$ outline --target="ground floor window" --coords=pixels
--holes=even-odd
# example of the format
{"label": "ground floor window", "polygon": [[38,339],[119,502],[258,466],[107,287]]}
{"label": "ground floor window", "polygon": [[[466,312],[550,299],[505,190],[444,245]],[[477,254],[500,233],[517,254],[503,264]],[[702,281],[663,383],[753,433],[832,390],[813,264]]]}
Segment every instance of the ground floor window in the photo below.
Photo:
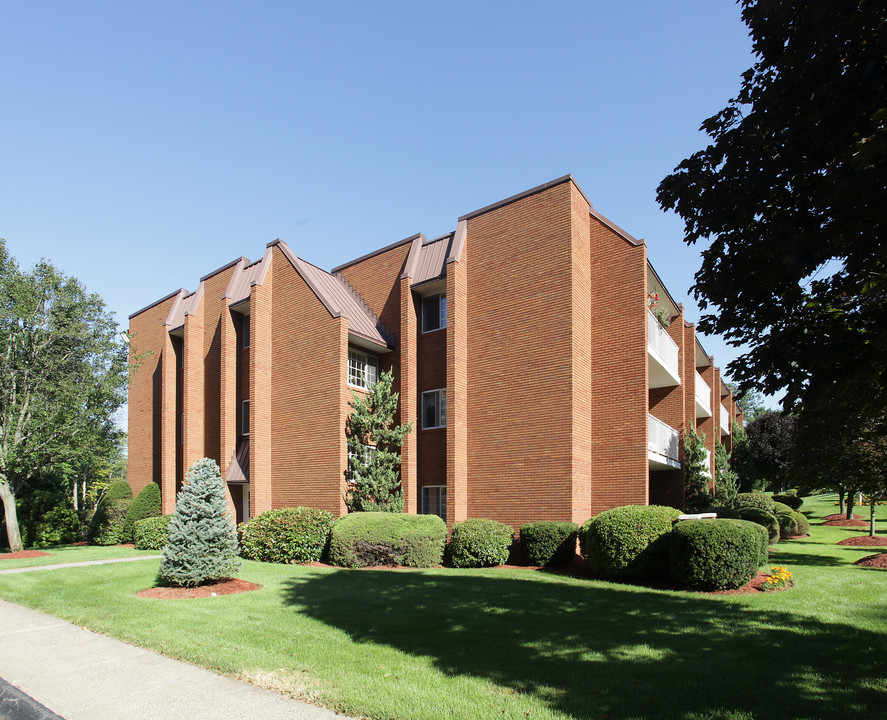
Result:
{"label": "ground floor window", "polygon": [[446,486],[426,486],[422,488],[422,501],[421,510],[422,514],[434,514],[446,520]]}

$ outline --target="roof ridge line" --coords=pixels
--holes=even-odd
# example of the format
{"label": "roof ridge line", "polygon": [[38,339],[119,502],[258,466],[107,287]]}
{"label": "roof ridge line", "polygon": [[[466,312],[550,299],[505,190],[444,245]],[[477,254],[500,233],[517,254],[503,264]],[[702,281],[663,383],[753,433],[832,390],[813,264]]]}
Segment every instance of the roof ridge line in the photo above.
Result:
{"label": "roof ridge line", "polygon": [[339,280],[350,293],[362,306],[365,311],[388,342],[393,345],[393,332],[388,328],[353,285],[347,280],[341,272],[328,273],[333,277]]}

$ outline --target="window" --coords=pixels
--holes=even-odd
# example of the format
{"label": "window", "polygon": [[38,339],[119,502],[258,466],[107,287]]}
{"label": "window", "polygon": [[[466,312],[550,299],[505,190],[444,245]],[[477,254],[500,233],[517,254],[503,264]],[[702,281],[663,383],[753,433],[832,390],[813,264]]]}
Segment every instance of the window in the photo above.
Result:
{"label": "window", "polygon": [[422,332],[428,332],[447,327],[447,299],[446,294],[439,294],[423,298],[422,303]]}
{"label": "window", "polygon": [[245,349],[250,347],[250,316],[248,315],[243,316],[241,331],[241,347]]}
{"label": "window", "polygon": [[422,407],[423,429],[446,427],[446,389],[440,389],[422,393]]}
{"label": "window", "polygon": [[370,464],[372,456],[376,453],[376,446],[370,445],[364,445],[357,451],[348,450],[348,455],[349,467],[347,481],[350,483],[355,483],[358,477],[362,476]]}
{"label": "window", "polygon": [[378,377],[378,359],[374,356],[355,350],[349,350],[348,357],[348,381],[349,385],[368,390],[374,385]]}
{"label": "window", "polygon": [[243,400],[242,403],[241,424],[242,428],[242,435],[250,435],[249,416],[250,400]]}
{"label": "window", "polygon": [[446,486],[426,486],[422,488],[422,506],[421,510],[422,514],[432,514],[437,515],[446,521]]}

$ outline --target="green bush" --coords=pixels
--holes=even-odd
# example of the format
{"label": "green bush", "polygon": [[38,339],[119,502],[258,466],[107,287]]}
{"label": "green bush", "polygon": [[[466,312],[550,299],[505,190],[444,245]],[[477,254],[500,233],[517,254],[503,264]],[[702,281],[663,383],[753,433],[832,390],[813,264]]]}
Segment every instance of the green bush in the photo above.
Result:
{"label": "green bush", "polygon": [[667,569],[668,542],[666,536],[681,513],[674,508],[663,506],[650,506],[630,505],[612,509],[600,514],[591,522],[587,531],[586,549],[589,567],[592,572],[604,578],[615,579],[647,578],[665,574]]}
{"label": "green bush", "polygon": [[169,526],[173,515],[151,516],[134,523],[134,540],[135,548],[141,550],[161,550],[167,545],[169,538]]}
{"label": "green bush", "polygon": [[788,506],[793,510],[797,511],[803,504],[803,499],[796,495],[786,494],[776,494],[772,496],[772,501],[782,503]]}
{"label": "green bush", "polygon": [[162,515],[161,502],[161,493],[160,488],[155,482],[151,482],[142,489],[129,506],[124,522],[122,535],[126,542],[134,541],[134,523],[145,518],[156,517]]}
{"label": "green bush", "polygon": [[758,537],[759,552],[758,567],[767,563],[769,558],[769,534],[767,529],[761,525],[750,521],[739,519],[724,519],[725,523],[736,525],[750,529]]}
{"label": "green bush", "polygon": [[579,528],[578,537],[579,554],[582,558],[587,560],[587,554],[586,545],[588,528],[594,519],[594,517],[587,519]]}
{"label": "green bush", "polygon": [[678,522],[669,536],[669,571],[671,579],[680,586],[687,589],[711,591],[741,587],[756,575],[761,557],[759,534],[752,529],[738,524],[734,521],[713,519],[715,520],[690,520]]}
{"label": "green bush", "polygon": [[241,553],[243,557],[257,561],[283,563],[302,563],[319,561],[328,544],[330,531],[333,521],[333,514],[327,510],[305,507],[272,509],[240,525],[241,537]]}
{"label": "green bush", "polygon": [[69,544],[77,541],[80,530],[80,522],[76,512],[70,504],[66,502],[57,504],[44,514],[31,530],[31,546],[39,548]]}
{"label": "green bush", "polygon": [[745,507],[754,508],[764,511],[770,514],[775,514],[775,508],[774,503],[771,497],[760,491],[751,491],[753,492],[741,493],[737,495],[734,507],[739,508]]}
{"label": "green bush", "polygon": [[788,505],[774,500],[774,509],[773,514],[777,515],[781,513],[787,513],[792,512],[792,508]]}
{"label": "green bush", "polygon": [[448,552],[450,561],[453,566],[462,568],[479,567],[491,567],[505,563],[509,556],[514,534],[513,527],[493,520],[476,518],[453,524]]}
{"label": "green bush", "polygon": [[127,500],[131,501],[133,497],[132,489],[126,480],[117,480],[112,482],[111,482],[103,499],[112,500]]}
{"label": "green bush", "polygon": [[125,541],[123,530],[125,520],[131,501],[124,499],[109,499],[105,496],[99,504],[90,522],[87,532],[87,541],[93,545],[116,545]]}
{"label": "green bush", "polygon": [[232,576],[240,569],[241,564],[235,524],[230,512],[224,483],[218,466],[212,459],[203,458],[196,461],[188,471],[185,482],[177,497],[176,508],[169,525],[169,540],[163,550],[163,558],[157,573],[162,584],[189,587]]}
{"label": "green bush", "polygon": [[762,526],[767,530],[770,544],[778,543],[780,538],[780,528],[779,523],[775,515],[760,509],[753,507],[744,506],[737,508],[739,518],[745,520],[753,522]]}
{"label": "green bush", "polygon": [[712,512],[716,514],[718,519],[735,519],[739,517],[737,510],[731,507],[719,506],[713,506],[703,512]]}
{"label": "green bush", "polygon": [[331,563],[345,567],[363,567],[392,564],[416,567],[430,567],[441,564],[446,540],[446,526],[443,520],[435,515],[413,515],[402,513],[357,512],[345,515],[334,522],[331,529],[329,554]]}
{"label": "green bush", "polygon": [[520,541],[522,550],[527,562],[531,565],[561,565],[568,564],[574,556],[576,551],[576,542],[579,528],[575,523],[558,521],[541,521],[520,526]]}
{"label": "green bush", "polygon": [[777,510],[776,518],[780,529],[780,537],[796,537],[809,534],[809,522],[804,515],[789,508],[785,510]]}

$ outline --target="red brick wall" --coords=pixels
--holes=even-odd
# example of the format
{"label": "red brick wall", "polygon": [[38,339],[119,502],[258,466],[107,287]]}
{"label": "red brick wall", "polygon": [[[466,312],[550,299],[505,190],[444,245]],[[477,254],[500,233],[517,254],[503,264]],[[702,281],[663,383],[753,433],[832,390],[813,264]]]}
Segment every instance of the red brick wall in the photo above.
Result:
{"label": "red brick wall", "polygon": [[[468,485],[468,410],[470,400],[468,393],[468,348],[467,343],[470,314],[468,303],[467,273],[469,249],[464,247],[461,262],[451,262],[447,266],[446,386],[447,391],[446,424],[446,476],[447,496],[446,519],[449,524],[465,520],[469,514]],[[472,474],[472,483],[482,483],[480,476]]]}
{"label": "red brick wall", "polygon": [[184,317],[184,368],[183,407],[184,416],[183,437],[183,461],[186,474],[188,470],[195,461],[205,456],[205,380],[204,373],[205,363],[204,340],[204,297],[200,301],[193,313]]}
{"label": "red brick wall", "polygon": [[647,273],[646,246],[632,244],[618,235],[594,217],[590,215],[592,311],[592,452],[591,513],[596,514],[614,507],[629,504],[647,504],[649,498],[647,444],[648,379],[646,327],[646,285]]}
{"label": "red brick wall", "polygon": [[[345,488],[344,473],[348,464],[344,428],[350,395],[347,384],[347,321],[343,318],[333,318],[279,249],[275,247],[273,255],[274,302],[272,321],[274,342],[271,357],[273,392],[270,440],[272,457],[273,508],[303,505],[327,509],[338,515],[345,511],[343,496]],[[268,443],[265,435],[251,439],[251,443]]]}
{"label": "red brick wall", "polygon": [[410,278],[404,278],[399,281],[400,304],[401,303],[399,342],[397,354],[400,364],[399,390],[400,394],[400,421],[412,423],[412,431],[405,439],[401,452],[401,479],[405,503],[405,512],[416,513],[421,509],[421,494],[418,488],[418,439],[421,433],[418,405],[418,372],[417,343],[418,325]]}
{"label": "red brick wall", "polygon": [[[275,396],[272,380],[272,357],[273,337],[276,331],[272,314],[274,307],[274,263],[260,285],[252,285],[250,293],[250,310],[249,386],[250,460],[250,517],[255,516],[272,509],[273,495],[272,462],[272,431],[274,427],[272,401]],[[281,253],[276,248],[272,256],[272,263]]]}

